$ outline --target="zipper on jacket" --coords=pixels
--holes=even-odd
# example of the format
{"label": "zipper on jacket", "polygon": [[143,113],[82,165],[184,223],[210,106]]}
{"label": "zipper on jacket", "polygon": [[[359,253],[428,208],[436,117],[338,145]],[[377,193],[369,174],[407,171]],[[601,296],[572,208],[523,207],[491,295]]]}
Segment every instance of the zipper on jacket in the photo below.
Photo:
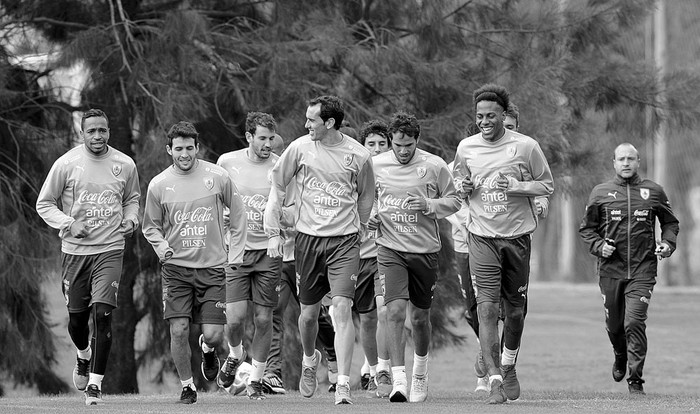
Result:
{"label": "zipper on jacket", "polygon": [[631,279],[631,229],[632,223],[631,219],[632,215],[631,208],[631,202],[630,185],[628,181],[627,186],[627,198],[628,216],[627,239],[627,279]]}

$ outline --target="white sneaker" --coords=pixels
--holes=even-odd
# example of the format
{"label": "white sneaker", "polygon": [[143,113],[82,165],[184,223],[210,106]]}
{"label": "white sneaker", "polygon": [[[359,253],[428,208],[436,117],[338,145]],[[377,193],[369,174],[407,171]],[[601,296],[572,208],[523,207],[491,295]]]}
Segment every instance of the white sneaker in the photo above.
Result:
{"label": "white sneaker", "polygon": [[414,374],[412,378],[411,388],[409,400],[411,402],[422,402],[426,400],[428,392],[428,374],[426,374],[421,376]]}
{"label": "white sneaker", "polygon": [[407,382],[404,380],[393,380],[393,387],[389,397],[390,402],[406,402],[408,393],[407,386]]}
{"label": "white sneaker", "polygon": [[490,385],[488,380],[488,376],[483,376],[485,377],[477,377],[477,383],[476,387],[474,391],[476,393],[484,392],[486,393],[490,392]]}

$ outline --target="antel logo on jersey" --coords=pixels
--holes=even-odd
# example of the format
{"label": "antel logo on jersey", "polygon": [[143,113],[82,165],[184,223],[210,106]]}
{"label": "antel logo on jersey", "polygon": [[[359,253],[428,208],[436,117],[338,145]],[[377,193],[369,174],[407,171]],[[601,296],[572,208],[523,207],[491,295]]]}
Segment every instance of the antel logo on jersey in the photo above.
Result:
{"label": "antel logo on jersey", "polygon": [[99,205],[116,204],[120,204],[120,197],[111,190],[105,190],[99,193],[92,193],[87,191],[83,191],[80,193],[77,201],[81,204],[95,204]]}
{"label": "antel logo on jersey", "polygon": [[339,197],[345,195],[347,192],[346,185],[335,181],[325,182],[319,181],[316,177],[312,177],[308,182],[307,187],[310,189],[316,189],[321,190],[330,195]]}
{"label": "antel logo on jersey", "polygon": [[243,204],[247,206],[254,209],[260,210],[264,210],[266,206],[267,198],[265,195],[256,194],[251,196],[249,195],[242,197]]}
{"label": "antel logo on jersey", "polygon": [[194,223],[201,222],[208,222],[214,220],[211,213],[212,207],[199,207],[192,211],[184,212],[178,209],[174,214],[174,218],[175,224],[182,224],[188,222]]}

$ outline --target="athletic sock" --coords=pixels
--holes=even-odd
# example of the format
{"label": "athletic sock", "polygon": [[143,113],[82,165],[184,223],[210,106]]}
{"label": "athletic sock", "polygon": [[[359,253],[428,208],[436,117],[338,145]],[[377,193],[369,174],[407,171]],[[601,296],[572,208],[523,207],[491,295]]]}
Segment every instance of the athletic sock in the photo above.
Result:
{"label": "athletic sock", "polygon": [[370,365],[369,367],[369,371],[370,377],[375,377],[377,373],[377,365]]}
{"label": "athletic sock", "polygon": [[395,383],[401,380],[403,380],[403,382],[407,382],[407,379],[405,370],[405,366],[395,366],[391,368],[393,381]]}
{"label": "athletic sock", "polygon": [[366,357],[365,356],[363,366],[362,364],[361,369],[360,371],[361,375],[369,374],[370,373],[369,368],[370,367],[368,361]]}
{"label": "athletic sock", "polygon": [[86,360],[90,360],[92,356],[92,350],[90,346],[88,344],[88,347],[84,350],[77,350],[77,354],[78,358]]}
{"label": "athletic sock", "polygon": [[251,363],[252,369],[250,375],[250,382],[258,381],[262,379],[266,366],[266,362],[262,362],[252,359]]}
{"label": "athletic sock", "polygon": [[378,358],[377,370],[380,371],[385,371],[390,372],[391,370],[390,360],[388,359],[384,359]]}
{"label": "athletic sock", "polygon": [[191,389],[196,391],[196,388],[194,384],[193,379],[191,376],[190,378],[185,380],[181,380],[181,384],[183,388],[189,386]]}
{"label": "athletic sock", "polygon": [[507,365],[511,365],[515,364],[515,360],[518,353],[518,349],[514,350],[507,349],[504,345],[501,360],[501,366]]}
{"label": "athletic sock", "polygon": [[229,344],[230,352],[229,351],[229,356],[237,360],[238,360],[242,357],[243,353],[243,351],[242,342],[235,346],[231,346],[231,344]]}
{"label": "athletic sock", "polygon": [[489,384],[491,384],[494,380],[498,380],[502,382],[503,380],[503,379],[501,375],[493,375],[489,376]]}
{"label": "athletic sock", "polygon": [[212,347],[208,346],[206,342],[202,341],[202,346],[201,348],[204,353],[209,353],[214,351],[216,347]]}
{"label": "athletic sock", "polygon": [[425,356],[420,356],[414,353],[414,360],[413,373],[414,375],[423,376],[427,374],[428,368],[428,354],[424,355]]}
{"label": "athletic sock", "polygon": [[88,386],[93,384],[98,386],[98,389],[102,389],[101,385],[104,375],[90,373],[89,376]]}
{"label": "athletic sock", "polygon": [[304,366],[316,366],[317,363],[316,358],[316,353],[314,352],[315,353],[311,356],[307,356],[306,354],[303,355],[303,359],[302,362]]}
{"label": "athletic sock", "polygon": [[340,386],[349,384],[349,376],[347,375],[338,375],[338,379],[337,384],[338,385]]}

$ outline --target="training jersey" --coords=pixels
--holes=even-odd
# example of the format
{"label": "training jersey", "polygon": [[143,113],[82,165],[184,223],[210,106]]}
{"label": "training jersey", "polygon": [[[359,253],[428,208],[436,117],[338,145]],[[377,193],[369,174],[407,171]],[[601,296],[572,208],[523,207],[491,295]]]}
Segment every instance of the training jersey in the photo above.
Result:
{"label": "training jersey", "polygon": [[[143,233],[162,262],[165,258],[165,253],[172,249],[173,255],[166,263],[179,266],[198,269],[223,267],[227,263],[234,265],[242,264],[246,235],[246,216],[244,207],[236,186],[222,167],[206,161],[198,159],[192,169],[186,172],[177,169],[172,165],[153,178],[149,184],[144,215]],[[229,248],[225,242],[224,206],[230,209],[229,229],[230,235]]]}
{"label": "training jersey", "polygon": [[[373,162],[376,175],[377,206],[380,225],[377,235],[376,244],[401,252],[426,254],[440,251],[441,244],[437,219],[446,217],[459,210],[461,202],[454,186],[451,174],[444,160],[424,150],[416,149],[414,156],[407,164],[400,164],[393,151],[388,151],[374,157]],[[427,198],[428,209],[423,212],[409,209],[406,199],[409,193]]]}
{"label": "training jersey", "polygon": [[[53,165],[40,191],[36,204],[36,211],[48,225],[59,230],[59,236],[62,240],[62,252],[75,255],[91,255],[125,248],[124,235],[120,230],[122,221],[128,219],[137,227],[139,222],[138,217],[140,192],[138,175],[134,161],[122,152],[108,146],[106,153],[99,155],[94,154],[83,145],[79,145],[60,157]],[[79,239],[72,236],[69,228],[74,221],[84,222],[88,230],[87,236]]]}
{"label": "training jersey", "polygon": [[294,221],[298,232],[318,237],[332,237],[359,233],[362,224],[366,224],[369,218],[374,198],[374,176],[370,152],[355,140],[342,133],[342,139],[338,144],[328,145],[312,140],[309,135],[302,136],[291,143],[282,155],[272,171],[272,188],[265,213],[265,231],[269,237],[280,234],[280,208],[288,185],[296,179],[299,192],[297,199],[298,207]]}
{"label": "training jersey", "polygon": [[257,250],[268,249],[268,240],[263,228],[263,218],[270,191],[270,172],[279,157],[272,153],[268,159],[260,161],[251,160],[248,155],[249,148],[223,154],[216,163],[226,170],[238,189],[246,211],[247,221],[247,232],[245,250]]}
{"label": "training jersey", "polygon": [[[534,197],[545,196],[553,194],[553,178],[547,161],[539,145],[534,139],[506,128],[504,136],[492,143],[484,139],[481,133],[463,139],[458,146],[454,162],[454,177],[456,186],[461,192],[461,181],[470,176],[475,188],[468,197],[470,208],[470,216],[467,228],[469,232],[482,237],[499,238],[514,238],[531,233],[536,229],[538,221]],[[500,173],[508,177],[509,184],[506,191],[499,190],[496,183]]]}

